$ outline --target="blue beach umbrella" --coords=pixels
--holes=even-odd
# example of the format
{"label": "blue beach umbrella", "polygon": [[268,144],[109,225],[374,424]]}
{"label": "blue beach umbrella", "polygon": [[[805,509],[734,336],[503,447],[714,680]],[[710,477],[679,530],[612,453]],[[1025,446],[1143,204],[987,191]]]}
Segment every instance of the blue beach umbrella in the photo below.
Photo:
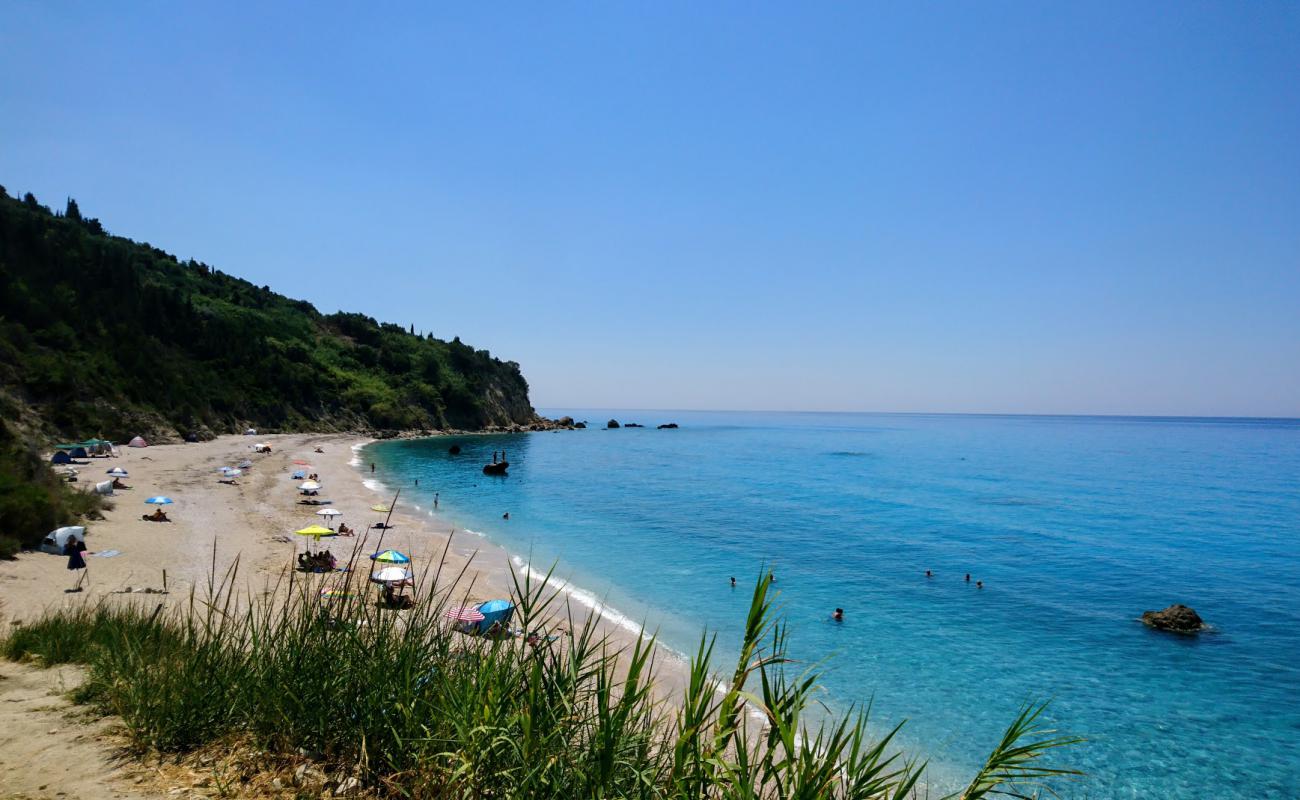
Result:
{"label": "blue beach umbrella", "polygon": [[398,551],[390,549],[379,553],[373,554],[370,557],[372,561],[397,564],[405,564],[410,562],[410,558]]}
{"label": "blue beach umbrella", "polygon": [[162,496],[154,496],[145,500],[145,503],[158,506],[172,504],[174,502],[170,497]]}
{"label": "blue beach umbrella", "polygon": [[114,477],[128,477],[128,472],[124,469],[120,467],[115,467],[107,470],[107,474]]}

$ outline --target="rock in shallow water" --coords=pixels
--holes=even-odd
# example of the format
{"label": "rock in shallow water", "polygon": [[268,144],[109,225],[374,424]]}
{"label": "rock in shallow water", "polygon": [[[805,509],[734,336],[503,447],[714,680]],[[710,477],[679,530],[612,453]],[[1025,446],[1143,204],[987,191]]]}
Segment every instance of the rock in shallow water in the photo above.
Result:
{"label": "rock in shallow water", "polygon": [[1142,621],[1150,627],[1160,630],[1185,634],[1197,633],[1205,627],[1205,623],[1199,615],[1191,608],[1181,604],[1174,604],[1161,611],[1145,611],[1142,615]]}

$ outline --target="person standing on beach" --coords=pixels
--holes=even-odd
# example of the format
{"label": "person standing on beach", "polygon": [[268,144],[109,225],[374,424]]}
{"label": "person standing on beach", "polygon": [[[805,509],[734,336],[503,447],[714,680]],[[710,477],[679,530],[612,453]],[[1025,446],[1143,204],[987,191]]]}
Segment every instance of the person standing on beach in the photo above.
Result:
{"label": "person standing on beach", "polygon": [[434,509],[437,510],[439,503],[439,493],[435,492],[434,503]]}
{"label": "person standing on beach", "polygon": [[370,466],[372,475],[375,471],[375,464],[372,462]]}
{"label": "person standing on beach", "polygon": [[[87,566],[82,554],[87,549],[85,543],[74,536],[69,536],[64,548],[64,552],[68,557],[67,569],[71,571],[78,571],[85,570]],[[81,573],[73,590],[79,590],[86,573]]]}

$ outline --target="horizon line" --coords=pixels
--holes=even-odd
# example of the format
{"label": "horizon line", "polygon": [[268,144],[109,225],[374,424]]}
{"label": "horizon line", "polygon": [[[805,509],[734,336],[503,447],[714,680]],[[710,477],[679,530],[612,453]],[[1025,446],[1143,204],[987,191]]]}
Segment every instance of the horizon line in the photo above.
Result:
{"label": "horizon line", "polygon": [[598,407],[539,405],[534,408],[557,409],[574,409],[592,411],[637,412],[730,413],[800,414],[831,414],[850,415],[857,414],[891,416],[960,416],[983,417],[1051,417],[1121,419],[1210,420],[1265,421],[1278,422],[1300,422],[1300,416],[1218,415],[1125,413],[1029,412],[964,412],[942,411],[821,410],[775,409],[713,409],[626,407]]}

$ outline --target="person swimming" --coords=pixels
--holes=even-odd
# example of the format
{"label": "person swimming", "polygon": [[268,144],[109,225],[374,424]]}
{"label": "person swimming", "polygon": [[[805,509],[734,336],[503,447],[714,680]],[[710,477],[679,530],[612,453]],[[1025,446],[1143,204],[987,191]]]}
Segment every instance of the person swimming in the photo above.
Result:
{"label": "person swimming", "polygon": [[734,576],[730,577],[730,584],[733,589],[736,585],[736,579]]}
{"label": "person swimming", "polygon": [[509,520],[510,516],[509,512],[505,512],[503,515],[503,519],[505,520]]}
{"label": "person swimming", "polygon": [[933,577],[932,571],[930,570],[926,570],[925,575],[928,579]]}
{"label": "person swimming", "polygon": [[965,582],[969,582],[971,581],[971,577],[969,573],[968,572],[965,576]]}
{"label": "person swimming", "polygon": [[836,608],[832,615],[833,620],[839,622],[843,621],[843,608]]}
{"label": "person swimming", "polygon": [[983,589],[983,584],[981,579],[980,581],[976,581],[977,590],[978,589]]}

